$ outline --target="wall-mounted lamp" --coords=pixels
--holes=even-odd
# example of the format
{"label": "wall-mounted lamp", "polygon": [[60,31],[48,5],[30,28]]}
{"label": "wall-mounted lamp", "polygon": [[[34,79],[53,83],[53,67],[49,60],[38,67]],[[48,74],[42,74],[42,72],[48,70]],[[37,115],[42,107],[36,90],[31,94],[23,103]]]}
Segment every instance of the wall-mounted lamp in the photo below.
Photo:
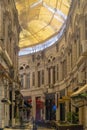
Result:
{"label": "wall-mounted lamp", "polygon": [[2,103],[9,104],[10,106],[11,102],[8,98],[4,98],[1,100]]}

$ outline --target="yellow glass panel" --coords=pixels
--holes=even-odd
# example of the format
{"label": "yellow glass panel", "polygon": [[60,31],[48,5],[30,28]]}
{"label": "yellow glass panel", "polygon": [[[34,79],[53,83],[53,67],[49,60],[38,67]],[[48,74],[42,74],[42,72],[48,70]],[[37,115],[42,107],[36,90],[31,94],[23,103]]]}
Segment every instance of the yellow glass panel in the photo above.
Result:
{"label": "yellow glass panel", "polygon": [[[22,30],[22,32],[20,34],[20,47],[24,47],[31,46],[38,44],[39,44],[47,39],[53,35],[57,32],[58,32],[64,22],[66,16],[67,16],[69,9],[71,0],[39,0],[15,0],[16,2],[16,6],[18,10],[19,20]],[[59,11],[58,13],[56,12]]]}
{"label": "yellow glass panel", "polygon": [[47,3],[46,4],[53,8],[54,8],[58,7],[56,6],[58,2],[58,0],[45,0],[43,1]]}
{"label": "yellow glass panel", "polygon": [[69,10],[68,7],[67,7],[64,5],[62,5],[61,8],[62,12],[66,15],[67,15]]}
{"label": "yellow glass panel", "polygon": [[36,33],[46,26],[47,25],[43,22],[38,20],[35,20],[31,21],[28,25],[28,27],[29,31],[33,33],[33,34]]}
{"label": "yellow glass panel", "polygon": [[61,28],[62,24],[62,23],[58,21],[58,20],[54,18],[51,22],[50,24],[55,30],[56,31],[57,31]]}
{"label": "yellow glass panel", "polygon": [[53,15],[54,14],[47,9],[48,8],[42,7],[40,11],[39,18],[41,20],[47,23],[49,23]]}

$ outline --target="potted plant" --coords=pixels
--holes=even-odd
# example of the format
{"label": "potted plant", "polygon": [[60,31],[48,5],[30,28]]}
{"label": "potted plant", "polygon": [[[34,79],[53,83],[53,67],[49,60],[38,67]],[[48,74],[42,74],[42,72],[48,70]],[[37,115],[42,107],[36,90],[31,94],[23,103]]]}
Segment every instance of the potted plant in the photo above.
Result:
{"label": "potted plant", "polygon": [[73,124],[78,124],[79,119],[78,114],[79,113],[77,113],[73,111],[74,112],[68,112],[67,115],[67,121]]}

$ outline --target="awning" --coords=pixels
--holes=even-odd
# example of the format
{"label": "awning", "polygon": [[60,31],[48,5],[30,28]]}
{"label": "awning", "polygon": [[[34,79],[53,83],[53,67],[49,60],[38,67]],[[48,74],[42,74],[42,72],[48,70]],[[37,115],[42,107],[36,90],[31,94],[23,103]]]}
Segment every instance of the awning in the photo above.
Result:
{"label": "awning", "polygon": [[86,91],[87,89],[87,84],[85,84],[85,85],[76,91],[77,92],[72,93],[71,98],[77,96],[82,93]]}

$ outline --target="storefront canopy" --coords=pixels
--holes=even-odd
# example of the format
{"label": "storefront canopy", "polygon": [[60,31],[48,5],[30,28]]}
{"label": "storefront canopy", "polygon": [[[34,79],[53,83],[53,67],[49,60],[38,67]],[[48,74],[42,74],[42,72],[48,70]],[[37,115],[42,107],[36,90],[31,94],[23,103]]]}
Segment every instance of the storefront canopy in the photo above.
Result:
{"label": "storefront canopy", "polygon": [[76,92],[72,93],[71,98],[78,96],[78,95],[83,93],[87,91],[87,85],[86,83],[83,87],[79,88]]}

